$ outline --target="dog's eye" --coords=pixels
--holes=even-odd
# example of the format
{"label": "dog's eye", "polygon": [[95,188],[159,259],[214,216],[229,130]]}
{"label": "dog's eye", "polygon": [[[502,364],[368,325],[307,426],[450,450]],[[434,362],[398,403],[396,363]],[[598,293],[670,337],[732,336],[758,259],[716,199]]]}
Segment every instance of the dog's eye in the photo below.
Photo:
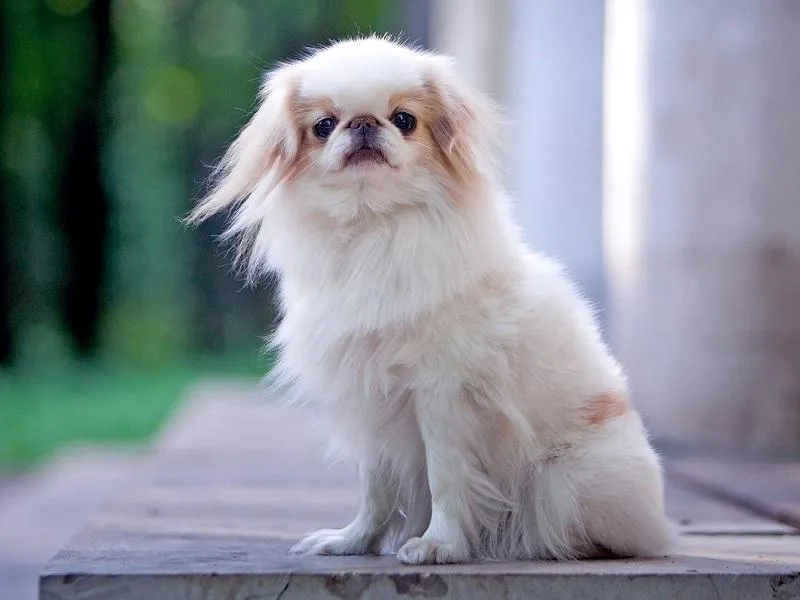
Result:
{"label": "dog's eye", "polygon": [[325,117],[314,123],[313,128],[314,133],[318,138],[323,140],[328,138],[333,132],[338,122],[337,118],[331,117]]}
{"label": "dog's eye", "polygon": [[402,133],[406,135],[411,133],[414,129],[416,125],[416,118],[409,113],[401,111],[396,113],[392,116],[391,121]]}

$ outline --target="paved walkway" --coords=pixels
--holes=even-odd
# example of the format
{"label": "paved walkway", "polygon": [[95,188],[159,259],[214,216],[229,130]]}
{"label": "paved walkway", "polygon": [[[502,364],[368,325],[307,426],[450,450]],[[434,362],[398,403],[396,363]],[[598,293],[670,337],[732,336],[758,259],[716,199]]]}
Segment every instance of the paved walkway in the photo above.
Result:
{"label": "paved walkway", "polygon": [[137,454],[129,449],[112,449],[104,447],[83,447],[67,449],[29,473],[15,476],[0,483],[0,600],[35,600],[38,596],[38,575],[45,563],[62,547],[67,543],[76,530],[112,496],[133,470],[138,461]]}

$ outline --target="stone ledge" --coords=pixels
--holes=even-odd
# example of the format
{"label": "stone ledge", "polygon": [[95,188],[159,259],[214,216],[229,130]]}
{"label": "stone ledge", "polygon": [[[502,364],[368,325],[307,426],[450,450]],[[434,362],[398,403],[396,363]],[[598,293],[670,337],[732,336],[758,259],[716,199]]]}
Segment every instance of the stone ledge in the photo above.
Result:
{"label": "stone ledge", "polygon": [[379,598],[521,599],[526,598],[688,598],[781,599],[800,598],[800,537],[794,528],[682,486],[668,476],[667,510],[682,532],[674,555],[662,559],[553,562],[478,563],[427,567],[401,566],[394,557],[292,557],[286,552],[295,540],[311,529],[344,525],[356,509],[355,476],[349,467],[326,465],[305,434],[308,415],[252,402],[252,394],[240,386],[227,393],[218,385],[212,394],[198,394],[180,412],[127,492],[95,515],[84,528],[44,569],[40,584],[41,598],[52,600],[85,600],[110,597],[126,600],[196,599],[213,600],[339,598],[349,600]]}

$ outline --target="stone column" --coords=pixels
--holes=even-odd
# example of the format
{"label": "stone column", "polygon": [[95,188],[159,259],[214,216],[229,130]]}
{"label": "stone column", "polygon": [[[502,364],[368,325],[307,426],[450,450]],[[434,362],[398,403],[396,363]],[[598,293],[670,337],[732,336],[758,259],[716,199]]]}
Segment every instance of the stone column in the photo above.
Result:
{"label": "stone column", "polygon": [[602,308],[604,301],[602,244],[602,112],[604,9],[600,0],[509,0],[509,28],[506,73],[506,104],[512,124],[509,130],[509,186],[516,199],[516,211],[531,247],[556,257],[563,262],[594,303]]}
{"label": "stone column", "polygon": [[489,94],[498,102],[503,102],[503,80],[507,41],[507,8],[508,0],[430,0],[430,43],[435,50],[451,56],[456,60],[459,71],[469,83]]}
{"label": "stone column", "polygon": [[531,247],[560,258],[596,304],[604,304],[601,228],[603,4],[600,0],[431,0],[431,42],[434,47],[454,56],[464,74],[471,82],[491,95],[506,109],[509,120],[506,166],[507,183],[516,200],[516,214]]}
{"label": "stone column", "polygon": [[604,229],[610,304],[611,337],[629,373],[635,398],[657,440],[682,446],[732,452],[800,452],[800,61],[800,1],[788,0],[608,0],[606,17]]}

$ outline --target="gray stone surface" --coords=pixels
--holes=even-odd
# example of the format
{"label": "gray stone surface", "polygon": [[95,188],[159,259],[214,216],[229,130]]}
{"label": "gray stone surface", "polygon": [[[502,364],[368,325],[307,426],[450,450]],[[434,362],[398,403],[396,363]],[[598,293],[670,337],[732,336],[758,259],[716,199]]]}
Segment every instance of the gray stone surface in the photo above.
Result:
{"label": "gray stone surface", "polygon": [[137,455],[129,450],[89,447],[67,449],[30,473],[16,476],[0,489],[0,600],[32,600],[36,598],[38,575],[44,564],[67,542],[85,520],[101,506],[118,488],[132,470],[137,461]]}
{"label": "gray stone surface", "polygon": [[160,544],[158,554],[150,547],[126,543],[111,556],[93,557],[69,551],[62,553],[46,572],[42,582],[42,597],[49,600],[108,597],[144,600],[194,598],[229,600],[250,598],[343,598],[347,599],[423,597],[463,599],[474,598],[732,598],[795,598],[800,596],[800,545],[796,536],[784,536],[755,541],[750,537],[730,536],[692,537],[676,556],[654,560],[620,560],[573,562],[530,562],[456,565],[419,568],[400,566],[392,557],[328,557],[294,558],[286,556],[287,543],[262,540],[219,542],[213,553],[207,554],[208,545],[193,539],[176,540]]}
{"label": "gray stone surface", "polygon": [[178,414],[158,442],[158,449],[125,492],[96,514],[42,572],[41,597],[49,600],[110,598],[153,600],[187,598],[208,600],[320,598],[366,599],[371,598],[741,598],[800,598],[800,538],[791,528],[669,482],[667,496],[668,511],[682,531],[673,555],[652,560],[609,560],[570,562],[483,563],[415,568],[400,565],[393,557],[292,557],[286,551],[308,529],[345,525],[356,506],[353,471],[344,465],[328,466],[310,441],[308,413],[283,410],[256,401],[246,388],[226,392],[224,387],[198,394]]}
{"label": "gray stone surface", "polygon": [[778,521],[792,527],[800,528],[800,462],[783,460],[779,461],[751,460],[744,461],[696,459],[671,460],[670,469],[683,485],[705,495],[727,502],[735,503],[767,519]]}

